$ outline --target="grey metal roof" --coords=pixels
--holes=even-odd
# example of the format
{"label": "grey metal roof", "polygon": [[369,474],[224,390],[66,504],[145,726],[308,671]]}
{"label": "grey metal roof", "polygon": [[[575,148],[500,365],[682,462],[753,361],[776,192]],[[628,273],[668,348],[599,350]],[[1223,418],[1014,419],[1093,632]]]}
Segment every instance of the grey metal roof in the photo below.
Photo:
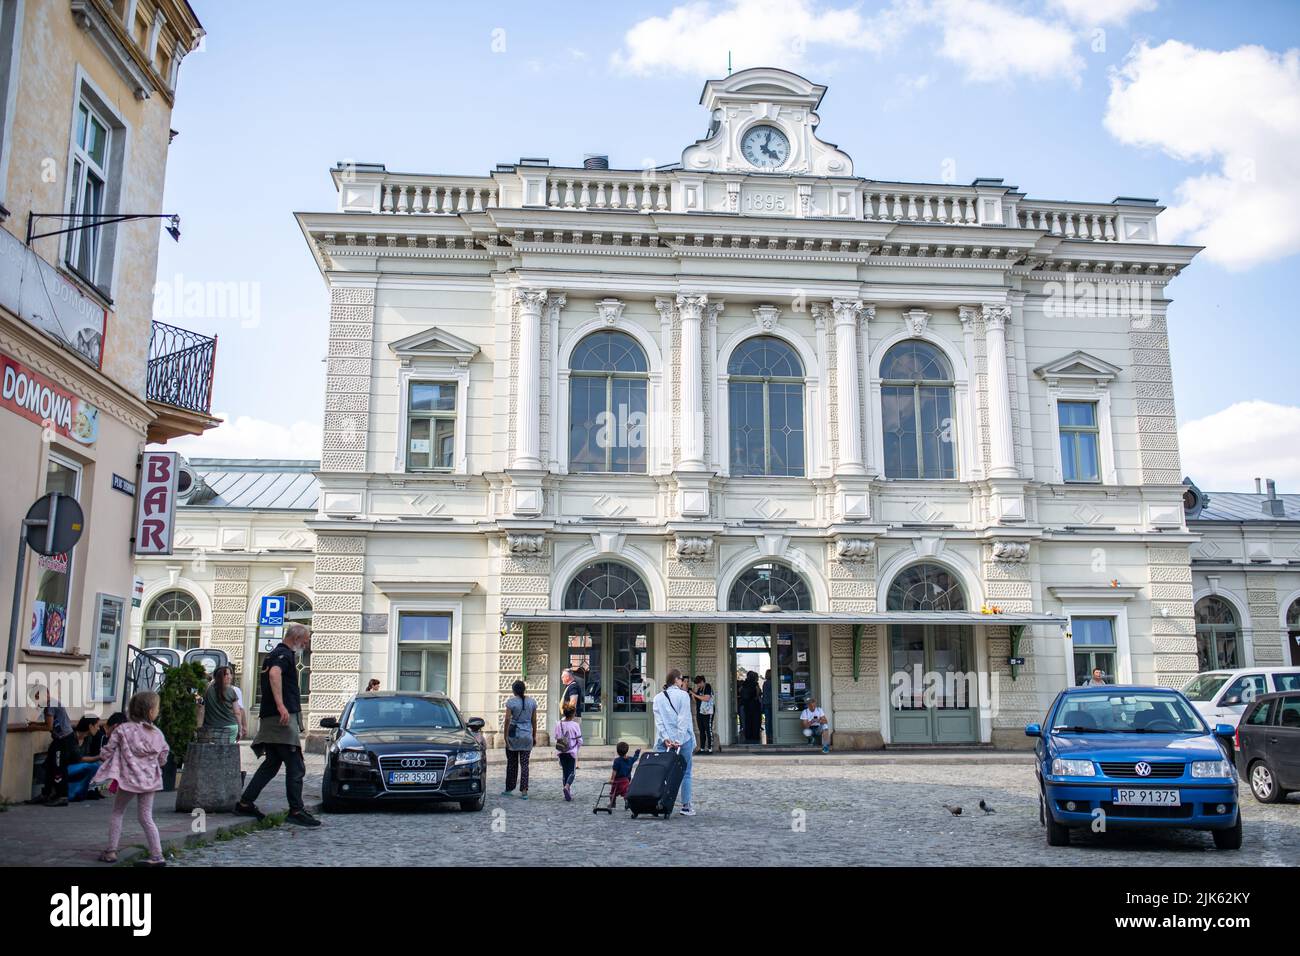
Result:
{"label": "grey metal roof", "polygon": [[1209,500],[1207,504],[1192,521],[1217,521],[1238,523],[1244,521],[1279,522],[1300,522],[1300,494],[1278,494],[1277,497],[1283,501],[1284,513],[1283,517],[1274,517],[1265,511],[1263,504],[1267,499],[1266,494],[1209,491],[1205,493]]}
{"label": "grey metal roof", "polygon": [[187,462],[203,484],[188,499],[182,502],[182,507],[238,509],[316,511],[320,487],[314,474],[319,467],[319,460],[205,459],[194,458]]}

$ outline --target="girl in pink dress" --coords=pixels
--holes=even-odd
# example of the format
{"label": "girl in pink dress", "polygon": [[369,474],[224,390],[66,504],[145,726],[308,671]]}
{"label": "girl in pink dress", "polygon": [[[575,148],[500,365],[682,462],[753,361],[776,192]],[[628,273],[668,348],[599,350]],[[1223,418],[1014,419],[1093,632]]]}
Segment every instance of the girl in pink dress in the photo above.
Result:
{"label": "girl in pink dress", "polygon": [[131,798],[136,797],[138,820],[146,836],[149,853],[146,866],[165,866],[159,832],[153,820],[152,811],[155,793],[162,789],[161,768],[167,759],[169,751],[164,735],[154,726],[160,703],[158,695],[150,691],[142,691],[132,696],[127,709],[129,720],[115,729],[101,751],[101,764],[93,782],[111,781],[109,789],[115,793],[109,833],[109,847],[98,857],[102,862],[116,863],[124,815]]}

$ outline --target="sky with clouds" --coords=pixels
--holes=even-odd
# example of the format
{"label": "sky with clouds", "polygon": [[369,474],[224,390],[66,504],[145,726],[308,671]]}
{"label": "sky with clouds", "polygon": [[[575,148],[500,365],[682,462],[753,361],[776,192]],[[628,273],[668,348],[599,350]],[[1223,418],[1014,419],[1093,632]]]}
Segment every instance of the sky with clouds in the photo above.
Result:
{"label": "sky with clouds", "polygon": [[188,456],[318,457],[323,399],[328,296],[291,213],[335,209],[336,196],[327,171],[337,161],[382,162],[395,171],[484,174],[496,164],[531,155],[574,166],[589,152],[607,153],[616,168],[675,162],[708,125],[697,98],[703,81],[733,68],[780,65],[828,85],[818,133],[851,154],[860,177],[909,181],[1002,177],[1035,198],[1107,201],[1119,195],[1157,197],[1170,208],[1160,218],[1161,239],[1207,247],[1171,287],[1170,329],[1184,468],[1204,489],[1249,490],[1255,476],[1275,477],[1283,491],[1300,491],[1300,376],[1296,375],[1295,286],[1300,254],[1300,3],[1288,0],[1228,4],[1213,0],[704,0],[682,3],[429,4],[421,2],[276,2],[194,0],[209,37],[182,66],[165,205],[183,216],[183,240],[162,249],[155,317],[220,337],[213,407],[227,422],[203,437],[174,444]]}

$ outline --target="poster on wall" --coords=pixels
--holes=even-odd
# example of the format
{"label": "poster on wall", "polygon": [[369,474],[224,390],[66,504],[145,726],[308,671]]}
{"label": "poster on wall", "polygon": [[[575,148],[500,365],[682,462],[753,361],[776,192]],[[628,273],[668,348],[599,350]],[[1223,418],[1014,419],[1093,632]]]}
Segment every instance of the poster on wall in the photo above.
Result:
{"label": "poster on wall", "polygon": [[28,649],[38,651],[63,651],[66,633],[66,605],[37,599],[34,603],[28,643]]}
{"label": "poster on wall", "polygon": [[96,634],[92,660],[93,681],[91,691],[93,701],[113,701],[117,699],[117,665],[122,634],[125,602],[121,597],[101,593],[97,595],[96,616]]}

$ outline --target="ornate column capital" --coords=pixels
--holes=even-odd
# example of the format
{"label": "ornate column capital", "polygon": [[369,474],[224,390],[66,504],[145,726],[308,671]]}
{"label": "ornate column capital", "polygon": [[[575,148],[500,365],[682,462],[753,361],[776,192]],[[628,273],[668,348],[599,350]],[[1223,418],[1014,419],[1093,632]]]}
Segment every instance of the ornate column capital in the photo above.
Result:
{"label": "ornate column capital", "polygon": [[655,307],[660,315],[661,325],[669,325],[676,313],[677,307],[675,299],[670,296],[655,296]]}
{"label": "ornate column capital", "polygon": [[708,302],[708,295],[700,293],[679,294],[675,300],[683,319],[692,319],[697,320],[701,318],[704,309]]}
{"label": "ornate column capital", "polygon": [[719,315],[724,311],[725,305],[724,300],[712,300],[706,306],[704,310],[704,320],[707,325],[712,325],[716,323]]}
{"label": "ornate column capital", "polygon": [[833,298],[831,306],[837,325],[846,324],[856,324],[860,315],[865,306],[860,299]]}
{"label": "ornate column capital", "polygon": [[1006,325],[1010,320],[1010,306],[1004,305],[982,304],[982,314],[987,328],[994,331],[1004,331]]}
{"label": "ornate column capital", "polygon": [[539,316],[547,301],[549,292],[543,288],[516,288],[513,293],[514,302],[522,311]]}
{"label": "ornate column capital", "polygon": [[547,295],[545,302],[545,311],[549,319],[556,317],[559,311],[566,305],[567,299],[565,294],[561,293],[559,294]]}
{"label": "ornate column capital", "polygon": [[972,329],[974,321],[979,317],[980,311],[978,307],[962,305],[958,309],[958,316],[964,330]]}
{"label": "ornate column capital", "polygon": [[614,298],[606,298],[596,303],[596,314],[605,326],[613,326],[621,319],[625,309],[625,305],[621,300]]}

